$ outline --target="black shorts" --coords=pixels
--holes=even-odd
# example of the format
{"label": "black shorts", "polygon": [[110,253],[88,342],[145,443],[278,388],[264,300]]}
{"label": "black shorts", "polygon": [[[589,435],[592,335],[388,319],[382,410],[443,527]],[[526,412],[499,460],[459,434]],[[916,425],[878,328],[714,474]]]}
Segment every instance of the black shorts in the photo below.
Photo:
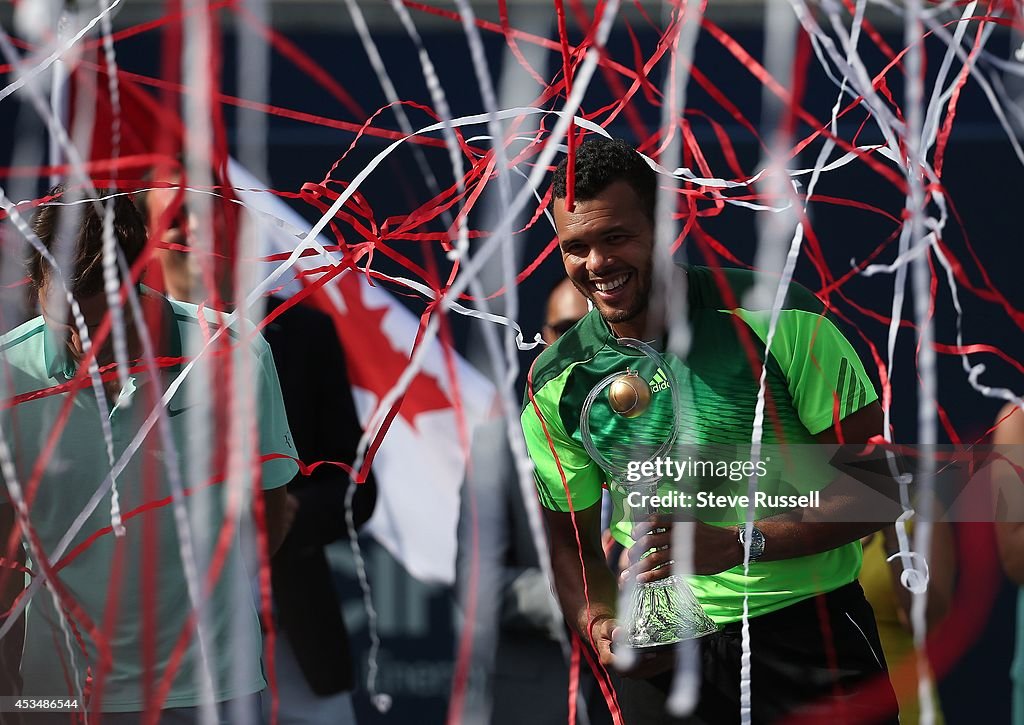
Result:
{"label": "black shorts", "polygon": [[[833,591],[749,620],[751,647],[751,718],[753,723],[898,723],[896,698],[890,683],[873,613],[857,581]],[[616,685],[625,725],[697,724],[724,725],[740,721],[741,623],[735,623],[699,640],[701,669],[700,700],[694,713],[681,719],[667,715],[665,704],[672,685],[673,671],[648,679],[620,678]]]}

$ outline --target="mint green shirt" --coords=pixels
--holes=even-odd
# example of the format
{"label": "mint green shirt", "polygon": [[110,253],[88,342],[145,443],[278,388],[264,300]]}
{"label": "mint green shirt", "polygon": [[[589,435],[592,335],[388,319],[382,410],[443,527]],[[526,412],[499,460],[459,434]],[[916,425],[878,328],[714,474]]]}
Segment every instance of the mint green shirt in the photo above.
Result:
{"label": "mint green shirt", "polygon": [[1024,587],[1018,591],[1017,605],[1016,648],[1015,656],[1011,670],[1011,676],[1013,688],[1013,725],[1024,725]]}
{"label": "mint green shirt", "polygon": [[[157,423],[116,480],[126,535],[118,539],[111,532],[111,496],[107,492],[75,536],[62,558],[75,555],[66,566],[52,560],[52,552],[111,471],[99,417],[101,413],[91,386],[20,403],[2,412],[2,434],[11,451],[19,484],[26,487],[67,396],[74,395],[69,417],[46,463],[38,490],[30,506],[30,521],[49,560],[73,606],[63,601],[61,617],[50,591],[39,589],[28,605],[22,671],[25,696],[77,696],[80,688],[96,690],[103,654],[98,642],[106,641],[111,666],[102,683],[102,711],[131,712],[146,709],[145,683],[156,689],[191,610],[168,474],[177,464],[183,486],[191,491],[185,502],[186,521],[193,538],[204,603],[202,639],[207,651],[215,701],[223,701],[254,693],[266,687],[261,665],[261,634],[251,582],[256,573],[251,503],[252,493],[251,466],[227,545],[227,556],[214,586],[209,589],[209,563],[226,522],[228,486],[190,478],[196,449],[208,450],[222,478],[237,437],[223,432],[230,416],[210,421],[210,439],[196,440],[200,399],[225,400],[211,395],[211,386],[228,384],[223,357],[214,357],[208,349],[169,402],[166,419],[174,446],[166,445]],[[5,398],[52,388],[75,377],[75,366],[39,317],[0,337],[0,384]],[[227,330],[235,371],[244,358],[253,373],[258,455],[277,453],[295,457],[271,350],[259,334]],[[181,364],[163,368],[154,379],[144,371],[134,373],[110,413],[115,463],[129,447],[163,393],[182,372]],[[167,331],[158,354],[168,357],[194,356],[201,348],[203,334],[195,305],[159,299]],[[188,646],[163,708],[188,707],[201,703],[199,641],[194,627],[188,631]],[[293,459],[283,458],[263,462],[261,486],[264,490],[284,486],[298,471]],[[206,312],[208,330],[217,329],[217,314]],[[122,576],[111,582],[113,571],[119,566]]]}
{"label": "mint green shirt", "polygon": [[[693,342],[686,360],[668,359],[685,403],[680,414],[688,438],[706,446],[731,446],[751,443],[762,360],[767,368],[765,417],[762,430],[764,444],[814,444],[814,436],[878,398],[854,349],[825,313],[821,302],[801,286],[792,285],[781,313],[769,353],[765,351],[771,311],[744,309],[735,304],[756,281],[753,273],[740,270],[721,270],[731,294],[721,292],[713,270],[691,266],[687,270],[689,320]],[[541,503],[553,511],[582,510],[600,501],[602,488],[608,485],[613,501],[612,535],[625,546],[632,546],[630,514],[624,488],[609,481],[614,477],[593,461],[582,443],[580,416],[586,395],[605,377],[636,365],[635,352],[619,344],[595,309],[537,358],[521,418]],[[750,616],[758,616],[848,583],[858,576],[862,555],[859,541],[826,552],[787,560],[751,563],[747,575],[740,566],[713,576],[693,576],[688,581],[709,616],[721,625],[742,619],[744,595],[748,595]],[[599,451],[621,450],[623,421],[610,420],[591,429],[608,433],[595,442]],[[649,371],[646,378],[652,390],[652,410],[659,396],[672,395],[665,384],[657,382],[660,371]],[[801,470],[794,483],[804,485],[823,469]]]}

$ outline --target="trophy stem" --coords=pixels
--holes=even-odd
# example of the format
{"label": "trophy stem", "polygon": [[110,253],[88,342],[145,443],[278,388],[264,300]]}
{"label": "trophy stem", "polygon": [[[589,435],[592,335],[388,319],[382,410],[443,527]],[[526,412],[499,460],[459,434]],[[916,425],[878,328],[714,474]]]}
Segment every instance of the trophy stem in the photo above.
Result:
{"label": "trophy stem", "polygon": [[[633,591],[627,623],[627,641],[633,648],[646,648],[670,645],[686,640],[698,638],[717,631],[718,627],[703,609],[685,580],[673,574],[660,580],[637,585]],[[648,519],[659,511],[649,503],[657,491],[657,481],[645,481],[634,485],[641,490],[645,504],[644,511]]]}

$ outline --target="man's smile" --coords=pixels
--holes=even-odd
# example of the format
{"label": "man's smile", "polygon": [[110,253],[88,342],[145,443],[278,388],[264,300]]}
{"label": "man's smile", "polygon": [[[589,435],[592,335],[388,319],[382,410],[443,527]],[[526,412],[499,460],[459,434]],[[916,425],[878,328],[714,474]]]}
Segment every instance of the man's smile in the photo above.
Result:
{"label": "man's smile", "polygon": [[633,276],[631,272],[625,272],[597,279],[591,281],[595,296],[603,302],[608,304],[612,304],[617,301],[623,296],[624,288]]}

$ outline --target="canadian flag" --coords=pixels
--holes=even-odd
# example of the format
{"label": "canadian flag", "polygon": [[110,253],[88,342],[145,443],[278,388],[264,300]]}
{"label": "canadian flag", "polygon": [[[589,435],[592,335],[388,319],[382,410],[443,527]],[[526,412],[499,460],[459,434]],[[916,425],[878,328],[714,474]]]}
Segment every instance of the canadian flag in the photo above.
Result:
{"label": "canadian flag", "polygon": [[[421,370],[410,385],[399,410],[372,462],[378,486],[378,501],[367,530],[399,560],[412,575],[422,580],[449,583],[454,581],[459,491],[466,467],[465,452],[460,438],[453,399],[458,395],[467,432],[486,418],[496,397],[492,383],[454,351],[456,392],[451,386],[439,342],[433,342]],[[368,284],[363,275],[349,272],[316,294],[313,302],[331,313],[338,324],[360,422],[367,427],[382,398],[390,391],[410,362],[410,352],[420,324],[415,315],[381,287]],[[287,225],[260,224],[266,256],[293,250],[300,240],[287,229],[307,231],[311,225],[276,195],[251,190],[267,187],[235,161],[229,165],[230,182],[240,200],[249,208],[269,215]],[[295,265],[308,269],[324,266],[322,257],[302,257]],[[295,284],[282,288],[285,295],[298,291]],[[332,243],[325,238],[318,240],[325,246]]]}

